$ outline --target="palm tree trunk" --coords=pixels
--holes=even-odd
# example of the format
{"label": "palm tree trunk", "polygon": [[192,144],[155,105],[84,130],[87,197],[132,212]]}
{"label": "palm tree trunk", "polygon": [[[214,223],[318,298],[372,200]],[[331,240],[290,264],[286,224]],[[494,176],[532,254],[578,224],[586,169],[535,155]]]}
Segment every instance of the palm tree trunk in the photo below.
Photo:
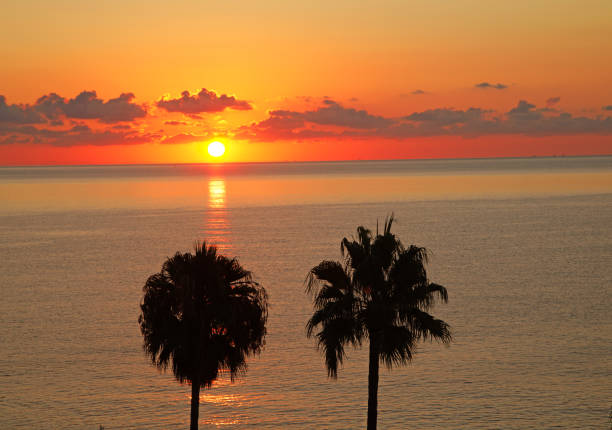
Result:
{"label": "palm tree trunk", "polygon": [[191,410],[191,415],[190,430],[198,430],[199,405],[200,383],[199,378],[195,378],[192,382],[192,387]]}
{"label": "palm tree trunk", "polygon": [[377,341],[372,337],[370,340],[369,367],[368,388],[368,405],[367,426],[367,430],[376,430],[377,424],[377,400],[379,376],[379,353]]}

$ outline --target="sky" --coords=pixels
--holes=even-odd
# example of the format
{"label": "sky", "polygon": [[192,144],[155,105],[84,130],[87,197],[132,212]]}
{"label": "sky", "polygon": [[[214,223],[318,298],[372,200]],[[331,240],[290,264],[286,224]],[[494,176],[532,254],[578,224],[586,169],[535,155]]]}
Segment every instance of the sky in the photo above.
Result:
{"label": "sky", "polygon": [[[612,4],[609,0],[421,1],[291,1],[107,0],[103,2],[24,0],[0,4],[0,165],[240,162],[376,159],[505,157],[612,154]],[[226,154],[214,160],[205,149],[214,140],[225,143]]]}

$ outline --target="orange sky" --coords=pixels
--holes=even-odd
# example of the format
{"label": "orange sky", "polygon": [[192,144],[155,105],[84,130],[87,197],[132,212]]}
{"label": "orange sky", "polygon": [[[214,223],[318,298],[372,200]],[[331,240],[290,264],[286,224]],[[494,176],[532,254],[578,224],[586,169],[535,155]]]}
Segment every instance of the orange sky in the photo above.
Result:
{"label": "orange sky", "polygon": [[228,149],[222,161],[260,161],[612,154],[612,50],[612,2],[604,1],[423,2],[405,1],[216,2],[188,1],[112,1],[98,2],[23,0],[0,5],[0,165],[209,162],[205,144],[215,139],[225,142]]}

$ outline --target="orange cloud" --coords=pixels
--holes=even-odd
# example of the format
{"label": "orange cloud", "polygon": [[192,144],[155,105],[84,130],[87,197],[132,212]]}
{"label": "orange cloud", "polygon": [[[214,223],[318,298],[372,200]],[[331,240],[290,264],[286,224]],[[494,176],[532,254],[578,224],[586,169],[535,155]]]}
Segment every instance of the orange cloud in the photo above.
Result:
{"label": "orange cloud", "polygon": [[214,91],[210,91],[203,88],[199,93],[192,95],[187,91],[183,91],[181,97],[173,99],[170,98],[158,100],[157,106],[169,112],[180,112],[186,114],[196,114],[203,113],[220,112],[226,109],[243,110],[251,110],[252,106],[246,101],[237,99],[233,96],[229,96],[225,94],[218,96]]}
{"label": "orange cloud", "polygon": [[33,108],[49,119],[54,119],[60,117],[79,119],[94,119],[106,123],[110,123],[126,121],[131,121],[146,116],[147,112],[143,106],[133,103],[134,93],[122,93],[119,97],[105,101],[98,98],[95,91],[83,91],[74,98],[67,100],[54,93],[40,97]]}

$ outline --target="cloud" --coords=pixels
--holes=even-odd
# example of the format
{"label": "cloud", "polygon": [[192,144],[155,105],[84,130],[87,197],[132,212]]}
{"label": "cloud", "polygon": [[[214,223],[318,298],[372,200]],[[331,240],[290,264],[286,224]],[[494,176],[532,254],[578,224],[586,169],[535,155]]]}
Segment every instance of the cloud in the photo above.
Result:
{"label": "cloud", "polygon": [[441,108],[431,109],[420,112],[415,112],[402,118],[387,133],[391,137],[404,138],[422,136],[449,135],[453,134],[465,136],[472,136],[489,133],[493,130],[497,122],[495,118],[489,118],[492,113],[492,111],[471,107],[465,110],[461,110],[450,108]]}
{"label": "cloud", "polygon": [[504,84],[499,83],[495,84],[492,84],[488,82],[482,82],[475,85],[476,88],[485,89],[493,89],[502,90],[508,88],[508,86]]}
{"label": "cloud", "polygon": [[594,134],[612,134],[612,118],[597,117],[593,118],[585,117],[580,116],[576,117],[569,113],[565,112],[554,112],[557,114],[551,114],[550,109],[544,108],[537,109],[536,106],[521,99],[515,108],[507,112],[505,120],[500,126],[498,133],[531,135],[532,136],[557,135]]}
{"label": "cloud", "polygon": [[[269,112],[269,117],[259,122],[255,122],[237,129],[235,137],[238,139],[257,141],[295,140],[308,139],[316,137],[311,131],[313,129],[307,129],[305,121],[301,118],[295,117],[291,111],[276,110]],[[318,137],[325,137],[330,135],[327,132],[318,132]]]}
{"label": "cloud", "polygon": [[157,106],[170,112],[180,112],[188,115],[192,115],[202,113],[220,112],[226,109],[241,110],[251,110],[252,106],[249,102],[237,99],[233,96],[229,96],[225,94],[219,96],[213,91],[209,91],[205,89],[201,89],[199,93],[192,95],[187,91],[182,92],[181,98],[171,99],[163,98],[157,102]]}
{"label": "cloud", "polygon": [[144,107],[132,102],[135,97],[133,93],[122,93],[119,97],[105,101],[98,98],[96,91],[83,91],[74,98],[68,100],[54,93],[40,97],[35,104],[34,109],[44,115],[49,119],[55,119],[62,116],[69,118],[80,119],[94,119],[106,123],[111,123],[129,121],[144,117],[147,113]]}
{"label": "cloud", "polygon": [[17,104],[7,105],[5,96],[0,95],[0,123],[27,124],[45,123],[47,121],[32,107],[28,105],[15,105]]}
{"label": "cloud", "polygon": [[124,124],[119,124],[112,126],[111,129],[116,130],[132,130],[132,128],[130,125]]}
{"label": "cloud", "polygon": [[363,130],[374,130],[390,126],[394,120],[380,116],[370,115],[367,111],[344,107],[333,100],[325,99],[322,106],[316,109],[301,112],[286,110],[273,110],[269,112],[269,118],[251,125],[241,127],[238,131],[238,135],[244,138],[263,139],[280,137],[284,138],[307,139],[321,137],[338,133],[316,129],[317,126]]}
{"label": "cloud", "polygon": [[401,93],[400,92],[399,97],[403,98],[410,97],[416,95],[423,95],[430,94],[430,93],[421,89],[417,89],[407,93]]}
{"label": "cloud", "polygon": [[397,118],[388,118],[374,115],[364,111],[344,107],[333,101],[327,99],[319,109],[301,112],[286,110],[271,110],[267,119],[241,127],[236,132],[236,138],[257,141],[322,139],[329,138],[374,138],[405,139],[418,137],[452,135],[466,137],[501,134],[520,134],[533,136],[579,134],[612,134],[612,118],[598,117],[594,118],[576,117],[566,112],[560,112],[547,108],[539,108],[525,100],[520,100],[517,105],[502,113],[474,107],[463,110],[451,108],[439,108],[416,112]]}
{"label": "cloud", "polygon": [[281,110],[271,111],[269,116],[281,119],[288,124],[299,123],[311,123],[321,125],[335,126],[362,129],[369,129],[382,127],[390,124],[392,120],[379,116],[372,115],[364,110],[357,110],[353,108],[346,108],[334,101],[328,99],[323,101],[323,106],[316,109],[303,112]]}
{"label": "cloud", "polygon": [[538,112],[533,110],[536,106],[524,100],[520,100],[516,107],[512,108],[508,113],[508,115],[513,116],[521,116],[525,119],[538,119],[542,116]]}
{"label": "cloud", "polygon": [[199,135],[188,133],[181,133],[170,137],[166,137],[162,139],[159,143],[164,144],[183,144],[188,143],[199,142],[205,140],[209,137],[207,134],[203,135]]}
{"label": "cloud", "polygon": [[152,133],[143,133],[136,130],[130,129],[112,127],[108,129],[95,130],[86,125],[80,124],[64,130],[60,130],[40,128],[31,125],[11,126],[0,128],[0,144],[22,143],[39,144],[46,144],[56,146],[76,146],[91,145],[100,146],[150,143],[157,140],[162,136]]}
{"label": "cloud", "polygon": [[458,110],[446,108],[439,108],[435,109],[432,109],[421,112],[415,112],[403,118],[408,121],[434,124],[441,126],[445,126],[453,124],[464,123],[482,119],[484,114],[488,111],[477,108],[470,108],[466,110]]}
{"label": "cloud", "polygon": [[[132,129],[131,125],[124,124],[146,116],[147,112],[144,107],[133,102],[134,97],[133,93],[123,93],[119,97],[105,100],[98,98],[95,91],[84,91],[69,100],[55,93],[42,96],[32,105],[8,105],[4,96],[0,96],[0,144],[18,143],[47,144],[58,146],[132,144],[149,142],[157,139],[157,135]],[[82,120],[92,120],[105,124],[115,124],[109,128],[99,127],[92,128]]]}
{"label": "cloud", "polygon": [[307,111],[303,113],[292,112],[292,116],[301,116],[304,120],[315,124],[337,126],[361,129],[368,129],[384,127],[390,124],[392,121],[381,116],[370,115],[366,110],[357,110],[353,108],[346,108],[332,100],[323,100],[324,106],[312,111]]}
{"label": "cloud", "polygon": [[[73,98],[65,98],[52,92],[41,97],[33,104],[8,104],[4,96],[0,96],[0,144],[25,143],[62,146],[135,144],[152,142],[171,144],[200,142],[220,134],[228,134],[237,139],[256,141],[296,141],[338,139],[405,139],[433,136],[454,136],[471,137],[500,134],[533,136],[583,134],[612,135],[612,105],[602,107],[603,112],[574,115],[556,108],[561,97],[550,97],[542,107],[523,99],[505,110],[494,111],[475,106],[463,109],[451,107],[439,107],[417,111],[398,116],[384,116],[353,106],[349,100],[345,104],[327,97],[319,100],[317,105],[314,98],[302,110],[276,109],[268,111],[268,116],[262,120],[228,130],[222,114],[214,115],[210,125],[195,124],[186,117],[201,118],[200,114],[223,111],[227,109],[253,109],[248,102],[202,89],[195,95],[184,92],[181,98],[158,100],[157,105],[170,112],[180,112],[186,115],[181,122],[161,115],[150,122],[138,120],[147,116],[146,105],[135,104],[133,93],[123,93],[118,97],[106,100],[99,98],[95,91],[84,91]],[[158,129],[159,121],[172,128],[171,134]],[[483,83],[489,88],[497,88],[500,84]]]}

